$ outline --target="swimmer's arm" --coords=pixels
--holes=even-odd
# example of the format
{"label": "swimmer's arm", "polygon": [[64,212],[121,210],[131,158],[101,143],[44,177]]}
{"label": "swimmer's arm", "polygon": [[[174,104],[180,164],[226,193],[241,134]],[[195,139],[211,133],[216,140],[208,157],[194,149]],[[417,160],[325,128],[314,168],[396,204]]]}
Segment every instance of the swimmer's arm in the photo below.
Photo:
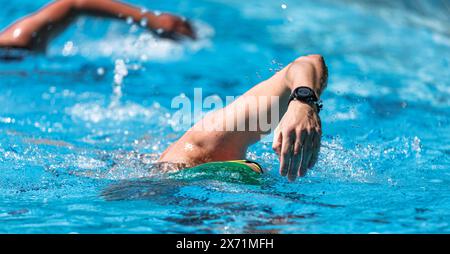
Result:
{"label": "swimmer's arm", "polygon": [[142,13],[141,9],[121,2],[110,0],[61,0],[55,1],[36,12],[21,19],[0,33],[0,47],[12,47],[33,48],[45,46],[49,38],[64,29],[75,16],[82,14],[89,14],[97,16],[106,16],[121,19],[125,19],[128,17],[132,17],[134,21],[139,22],[143,19],[147,19],[147,25],[149,29],[157,29],[162,28],[165,32],[185,35],[193,38],[194,34],[188,22],[184,21],[180,18],[169,14],[164,14],[157,16],[152,13]]}
{"label": "swimmer's arm", "polygon": [[327,84],[328,72],[323,58],[317,54],[299,58],[288,66],[285,76],[285,88],[288,92],[280,103],[289,105],[274,133],[273,148],[280,158],[280,175],[287,176],[290,181],[295,180],[297,176],[302,176],[306,175],[307,169],[312,168],[317,161],[319,152],[322,132],[321,121],[316,107],[296,101],[289,102],[289,94],[296,88],[300,86],[306,86],[312,89],[319,99]]}
{"label": "swimmer's arm", "polygon": [[134,22],[140,22],[145,19],[147,22],[147,28],[154,30],[161,29],[168,33],[180,34],[194,38],[194,33],[189,23],[181,18],[167,13],[157,15],[149,11],[142,12],[144,11],[142,9],[122,2],[111,0],[73,0],[75,9],[80,12],[91,12],[95,15],[108,15],[115,18],[124,19],[131,17]]}
{"label": "swimmer's arm", "polygon": [[[68,15],[72,9],[73,5],[72,1],[66,0],[62,0],[51,3],[35,13],[29,15],[19,20],[0,33],[0,47],[13,47],[32,48],[36,42],[35,41],[41,33],[48,33],[51,29],[52,24],[58,23],[68,16]],[[49,31],[42,31],[47,30]]]}
{"label": "swimmer's arm", "polygon": [[[326,67],[322,57],[317,55],[301,57],[267,80],[255,86],[228,106],[208,115],[196,124],[162,154],[160,161],[179,162],[195,165],[202,163],[213,161],[244,159],[248,146],[260,140],[262,135],[270,133],[271,129],[263,129],[259,120],[257,130],[250,130],[248,126],[262,115],[271,116],[276,109],[282,118],[275,131],[273,146],[280,158],[280,172],[283,176],[287,176],[292,182],[298,176],[304,176],[307,169],[312,167],[316,163],[320,146],[321,124],[317,110],[309,105],[294,101],[288,104],[290,94],[297,86],[309,86],[320,96],[326,85]],[[229,123],[233,126],[247,126],[241,131],[226,128]],[[271,97],[278,99],[272,100],[264,100]],[[278,118],[270,120],[276,122]]]}
{"label": "swimmer's arm", "polygon": [[[278,110],[281,119],[274,131],[273,148],[278,155],[280,160],[280,174],[287,177],[290,181],[294,181],[298,176],[304,176],[309,168],[313,167],[317,161],[320,148],[321,134],[321,121],[318,113],[318,109],[313,106],[297,101],[288,102],[290,95],[297,87],[306,86],[311,88],[319,98],[327,84],[327,68],[323,58],[319,55],[308,55],[310,56],[300,57],[269,79],[254,87],[235,101],[239,105],[250,105],[244,117],[239,117],[239,112],[236,121],[245,121],[246,127],[250,123],[252,119],[259,119],[261,115],[265,115],[270,116],[274,110]],[[260,139],[262,134],[268,134],[268,132],[261,129],[257,131],[248,131],[235,135],[240,137],[237,142],[247,142],[247,145],[251,144]],[[278,104],[270,103],[264,107],[261,103],[256,104],[256,109],[250,109],[253,107],[251,101],[253,97],[262,98],[265,96],[270,97],[278,97]],[[258,128],[261,128],[260,123]]]}

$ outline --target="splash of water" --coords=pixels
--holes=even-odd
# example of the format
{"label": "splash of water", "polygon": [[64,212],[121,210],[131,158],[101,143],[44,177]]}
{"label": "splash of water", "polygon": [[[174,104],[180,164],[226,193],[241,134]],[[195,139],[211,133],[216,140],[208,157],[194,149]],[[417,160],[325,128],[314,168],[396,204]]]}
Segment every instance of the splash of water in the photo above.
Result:
{"label": "splash of water", "polygon": [[128,75],[128,69],[123,59],[119,59],[115,61],[114,77],[113,88],[113,92],[110,105],[109,107],[112,108],[116,107],[120,104],[120,100],[122,96],[122,87],[124,78]]}
{"label": "splash of water", "polygon": [[[187,54],[192,54],[204,49],[211,47],[212,43],[211,40],[215,32],[213,28],[207,24],[201,21],[191,21],[192,25],[197,34],[197,38],[195,41],[187,40],[175,41],[168,39],[162,38],[146,30],[148,20],[143,20],[139,23],[135,24],[132,19],[127,19],[128,30],[124,35],[123,23],[111,23],[104,36],[99,40],[86,39],[80,31],[79,36],[73,38],[64,45],[62,49],[50,50],[49,54],[68,56],[80,56],[93,59],[97,58],[110,57],[117,59],[128,59],[132,61],[146,62],[151,61],[175,61],[180,59]],[[80,25],[77,29],[82,30],[84,25]]]}

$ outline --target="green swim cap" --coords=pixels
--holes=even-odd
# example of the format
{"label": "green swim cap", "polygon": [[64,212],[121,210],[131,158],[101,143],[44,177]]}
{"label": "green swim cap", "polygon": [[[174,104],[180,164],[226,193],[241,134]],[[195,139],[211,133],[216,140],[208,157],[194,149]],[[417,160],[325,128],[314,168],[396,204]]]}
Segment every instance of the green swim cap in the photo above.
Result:
{"label": "green swim cap", "polygon": [[187,168],[177,172],[171,175],[170,178],[174,179],[187,180],[216,180],[220,181],[236,183],[253,184],[259,184],[261,181],[261,177],[262,169],[257,163],[249,161],[243,160],[237,160],[235,161],[212,162],[199,165],[191,168]]}

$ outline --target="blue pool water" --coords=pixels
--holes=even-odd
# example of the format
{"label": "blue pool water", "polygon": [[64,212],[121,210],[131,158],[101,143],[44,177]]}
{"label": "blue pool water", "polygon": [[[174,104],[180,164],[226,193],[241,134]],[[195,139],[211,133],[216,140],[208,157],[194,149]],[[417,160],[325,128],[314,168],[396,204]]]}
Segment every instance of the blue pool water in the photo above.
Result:
{"label": "blue pool water", "polygon": [[[450,54],[449,5],[444,1],[376,1],[283,1],[235,0],[131,1],[151,9],[175,12],[191,18],[199,32],[199,41],[177,43],[156,39],[138,27],[121,22],[82,17],[54,42],[45,56],[31,56],[21,62],[0,62],[0,233],[343,233],[450,233]],[[270,137],[250,148],[248,157],[260,162],[268,172],[258,184],[212,179],[170,178],[145,170],[157,156],[148,156],[143,160],[141,154],[159,154],[184,132],[169,120],[176,110],[170,108],[171,99],[182,93],[192,97],[194,87],[202,87],[204,95],[239,95],[297,57],[308,53],[319,53],[325,55],[330,71],[329,86],[323,97],[325,107],[322,116],[324,135],[318,165],[304,178],[292,184],[278,175],[278,161],[271,149]],[[19,4],[1,0],[0,27],[46,3],[42,0],[23,1]],[[115,70],[122,78],[121,94],[113,87]]]}

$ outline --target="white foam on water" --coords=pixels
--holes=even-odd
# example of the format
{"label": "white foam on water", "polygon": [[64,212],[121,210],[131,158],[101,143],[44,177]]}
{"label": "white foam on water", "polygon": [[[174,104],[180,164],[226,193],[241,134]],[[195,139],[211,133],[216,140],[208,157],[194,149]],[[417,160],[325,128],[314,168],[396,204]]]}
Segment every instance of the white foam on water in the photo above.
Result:
{"label": "white foam on water", "polygon": [[68,52],[67,42],[62,52],[63,56],[76,54],[88,58],[108,57],[117,58],[125,58],[131,60],[135,60],[143,62],[152,61],[171,61],[178,60],[188,53],[193,53],[208,48],[212,45],[211,38],[214,34],[214,29],[206,23],[199,21],[194,21],[193,26],[197,34],[197,40],[186,40],[176,41],[169,39],[159,37],[148,31],[144,31],[136,34],[132,32],[124,34],[115,23],[111,25],[105,37],[99,40],[86,40],[77,43],[73,42],[69,43],[70,49],[76,49],[76,52],[72,51]]}
{"label": "white foam on water", "polygon": [[[401,180],[401,176],[396,175],[398,168],[387,168],[381,165],[388,161],[403,161],[407,159],[415,160],[420,157],[421,151],[421,142],[419,137],[400,137],[390,141],[365,145],[356,145],[348,146],[342,138],[335,137],[328,140],[322,141],[321,149],[319,159],[314,168],[309,171],[308,175],[312,177],[318,177],[335,181],[343,182],[364,183],[378,183],[390,185],[395,185]],[[260,162],[263,166],[267,166],[266,170],[272,175],[279,176],[279,159],[277,155],[272,152],[271,143],[271,138],[269,135],[267,140],[261,143],[262,148],[256,152],[252,148],[247,154],[247,158]]]}
{"label": "white foam on water", "polygon": [[66,113],[75,119],[79,119],[87,122],[98,123],[104,121],[126,121],[135,119],[139,118],[142,120],[149,120],[154,119],[154,117],[160,116],[163,114],[160,108],[156,103],[151,107],[147,108],[141,105],[135,103],[131,103],[115,104],[112,106],[104,106],[96,102],[89,102],[87,103],[78,103],[71,107],[66,109]]}
{"label": "white foam on water", "polygon": [[13,123],[15,123],[15,119],[14,119],[10,117],[4,117],[0,116],[0,123],[8,124]]}
{"label": "white foam on water", "polygon": [[106,162],[102,161],[96,159],[83,156],[78,156],[76,159],[75,164],[78,168],[85,169],[95,169],[102,168],[106,166]]}

